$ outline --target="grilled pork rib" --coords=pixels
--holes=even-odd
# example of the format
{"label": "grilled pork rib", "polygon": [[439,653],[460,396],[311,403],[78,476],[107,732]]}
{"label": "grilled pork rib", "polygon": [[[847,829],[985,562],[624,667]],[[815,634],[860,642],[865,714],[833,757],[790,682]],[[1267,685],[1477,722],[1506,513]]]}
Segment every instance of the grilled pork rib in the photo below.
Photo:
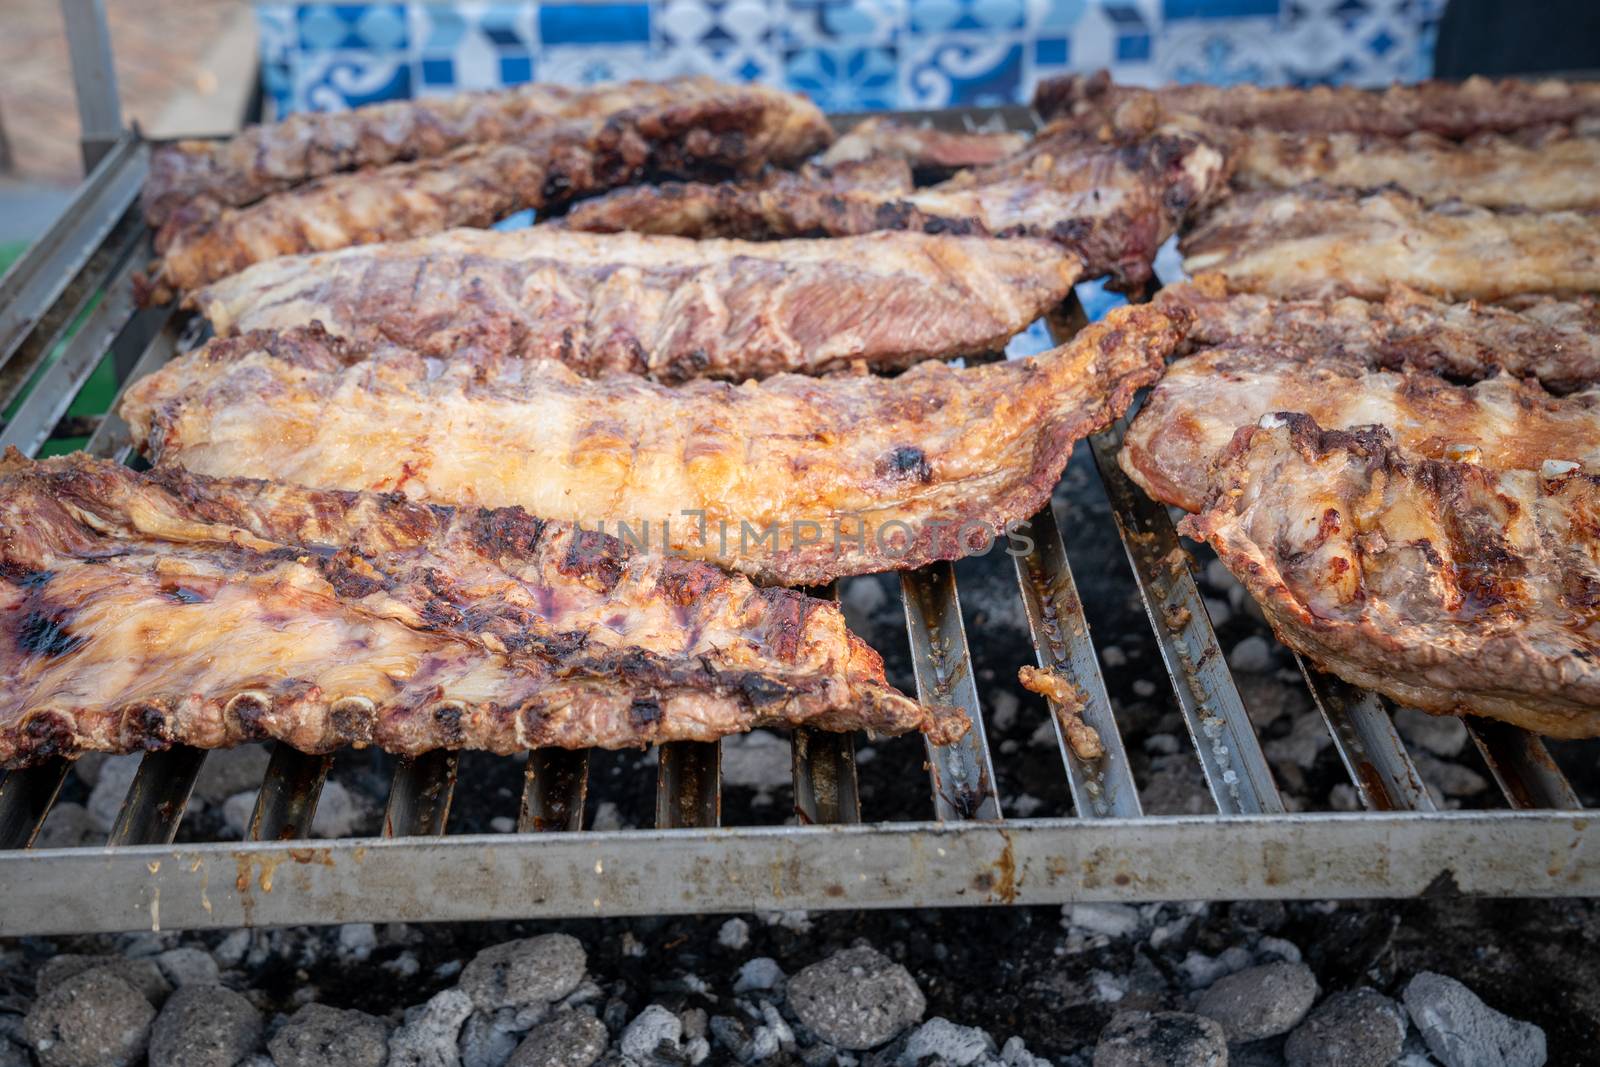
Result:
{"label": "grilled pork rib", "polygon": [[179,743],[208,748],[273,737],[310,753],[368,743],[408,756],[438,748],[474,748],[502,754],[536,746],[619,747],[682,739],[706,740],[766,724],[894,733],[922,729],[936,740],[954,739],[966,726],[957,713],[928,710],[886,685],[878,655],[847,631],[837,605],[787,590],[761,589],[707,564],[634,553],[610,537],[531,517],[519,509],[456,509],[408,502],[398,495],[315,492],[275,482],[205,479],[172,467],[144,474],[79,455],[35,463],[12,451],[0,464],[0,592],[11,633],[0,659],[0,766],[12,768],[83,751],[127,752]]}
{"label": "grilled pork rib", "polygon": [[1371,424],[1389,427],[1399,447],[1411,454],[1431,458],[1469,458],[1495,470],[1537,470],[1551,457],[1579,463],[1582,468],[1600,475],[1600,387],[1556,398],[1534,383],[1501,376],[1468,386],[1456,385],[1428,372],[1379,370],[1359,351],[1327,351],[1264,340],[1209,349],[1175,362],[1151,394],[1127,432],[1118,463],[1153,499],[1198,512],[1213,482],[1209,468],[1213,458],[1225,450],[1237,429],[1275,411],[1299,409],[1325,427],[1341,429]]}
{"label": "grilled pork rib", "polygon": [[152,155],[150,173],[143,192],[143,206],[150,225],[161,227],[174,213],[198,200],[238,207],[295,185],[339,171],[442,156],[465,145],[527,143],[566,121],[606,119],[621,112],[686,104],[700,98],[758,101],[767,117],[749,146],[749,163],[795,164],[830,141],[832,131],[819,110],[802,97],[758,86],[729,87],[702,76],[655,82],[638,81],[581,88],[533,84],[486,93],[467,93],[445,98],[374,104],[343,112],[296,114],[276,123],[251,127],[224,141],[182,141],[158,147]]}
{"label": "grilled pork rib", "polygon": [[545,358],[559,360],[585,376],[626,370],[669,382],[704,376],[739,380],[790,371],[820,374],[858,360],[883,369],[900,369],[920,361],[993,351],[1066,296],[1079,274],[1079,262],[1048,243],[886,233],[851,239],[754,244],[669,238],[577,234],[537,227],[509,234],[464,230],[401,244],[361,247],[319,256],[277,259],[210,286],[196,300],[219,333],[288,328],[318,321],[334,334],[368,345],[387,341],[428,355]]}
{"label": "grilled pork rib", "polygon": [[1393,185],[1431,204],[1454,200],[1494,208],[1525,208],[1542,211],[1600,208],[1600,184],[1593,177],[1600,169],[1600,137],[1545,130],[1523,138],[1485,133],[1463,143],[1422,132],[1399,138],[1343,133],[1321,134],[1282,133],[1258,128],[1241,132],[1237,139],[1235,183],[1246,188],[1290,188],[1309,183],[1363,190]]}
{"label": "grilled pork rib", "polygon": [[1451,300],[1497,299],[1535,292],[1556,295],[1600,292],[1600,212],[1500,212],[1454,204],[1429,207],[1416,198],[1391,189],[1361,196],[1310,186],[1290,191],[1238,195],[1222,202],[1183,239],[1184,267],[1191,275],[1209,270],[1222,274],[1233,288],[1288,299],[1349,295],[1382,300],[1393,287],[1406,286]]}
{"label": "grilled pork rib", "polygon": [[1160,128],[1097,130],[1066,123],[1047,128],[1022,152],[992,165],[965,171],[941,185],[905,192],[888,189],[845,188],[812,175],[785,175],[754,182],[668,184],[620,191],[575,206],[561,224],[579,230],[771,239],[802,236],[836,236],[886,230],[1045,238],[1058,242],[1084,259],[1087,276],[1111,275],[1120,287],[1137,289],[1148,283],[1154,254],[1194,208],[1209,201],[1227,181],[1224,157],[1213,145],[1187,132]]}
{"label": "grilled pork rib", "polygon": [[1315,133],[1351,132],[1402,137],[1418,131],[1459,139],[1486,132],[1508,132],[1534,126],[1572,122],[1600,115],[1600,83],[1548,80],[1535,82],[1474,77],[1460,83],[1434,82],[1393,86],[1377,92],[1354,87],[1268,88],[1245,85],[1222,87],[1202,85],[1170,86],[1156,90],[1116,85],[1104,71],[1091,75],[1067,75],[1044,80],[1035,92],[1034,106],[1042,116],[1109,114],[1129,103],[1151,98],[1165,111],[1194,115],[1220,125]]}
{"label": "grilled pork rib", "polygon": [[766,89],[729,88],[595,118],[565,121],[515,144],[468,145],[441,156],[329,176],[243,207],[226,207],[204,197],[172,211],[156,236],[155,249],[161,257],[149,294],[162,299],[174,290],[187,291],[275,256],[335,249],[363,243],[401,240],[461,226],[487,226],[524,208],[546,208],[594,192],[658,176],[715,177],[758,171],[773,152],[786,159],[794,147],[786,133],[794,122],[792,98]]}
{"label": "grilled pork rib", "polygon": [[128,392],[121,411],[152,459],[212,475],[276,477],[318,487],[395,490],[419,500],[489,506],[518,505],[557,520],[629,525],[629,537],[725,564],[767,582],[816,585],[844,575],[908,568],[985,550],[1010,522],[1025,519],[1047,500],[1077,440],[1122,414],[1137,389],[1154,381],[1182,336],[1183,314],[1143,306],[1118,310],[1062,347],[1037,357],[966,368],[927,362],[896,378],[783,376],[738,385],[700,380],[669,388],[630,374],[584,380],[557,362],[528,360],[439,361],[398,350],[370,354],[309,331],[219,340],[138,382]]}
{"label": "grilled pork rib", "polygon": [[1234,343],[1286,345],[1316,353],[1358,355],[1369,367],[1424,369],[1454,378],[1477,380],[1503,372],[1517,378],[1535,377],[1552,392],[1569,392],[1600,381],[1600,301],[1588,296],[1565,301],[1535,295],[1496,305],[1472,303],[1448,304],[1407,288],[1394,289],[1382,303],[1351,298],[1281,301],[1257,294],[1230,292],[1223,276],[1209,274],[1163,289],[1157,299],[1164,304],[1183,307],[1193,314],[1188,343],[1196,349]]}
{"label": "grilled pork rib", "polygon": [[990,164],[1021,150],[1028,141],[1024,135],[1011,132],[951,132],[928,127],[920,127],[890,119],[871,118],[861,122],[839,137],[816,161],[826,167],[883,159],[903,160],[920,179],[941,180],[962,169]]}
{"label": "grilled pork rib", "polygon": [[1600,479],[1554,458],[1540,470],[1503,472],[1476,464],[1408,457],[1381,428],[1324,431],[1305,415],[1286,413],[1241,430],[1218,465],[1220,481],[1203,514],[1184,519],[1181,531],[1209,542],[1262,608],[1281,639],[1333,674],[1424,711],[1489,715],[1553,737],[1586,737],[1600,733]]}

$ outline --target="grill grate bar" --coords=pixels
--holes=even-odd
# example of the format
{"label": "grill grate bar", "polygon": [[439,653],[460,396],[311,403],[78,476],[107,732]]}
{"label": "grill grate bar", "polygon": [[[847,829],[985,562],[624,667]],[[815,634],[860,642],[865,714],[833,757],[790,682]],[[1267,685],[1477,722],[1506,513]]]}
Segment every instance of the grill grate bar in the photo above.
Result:
{"label": "grill grate bar", "polygon": [[656,808],[656,825],[658,829],[699,827],[708,828],[721,826],[721,745],[719,741],[707,742],[681,741],[658,746],[658,774]]}
{"label": "grill grate bar", "polygon": [[183,340],[176,318],[169,318],[148,344],[120,386],[110,409],[85,446],[85,450],[88,454],[125,463],[134,452],[129,425],[116,413],[127,390],[132,384],[157,370],[179,354]]}
{"label": "grill grate bar", "polygon": [[1325,720],[1336,749],[1356,790],[1367,809],[1383,811],[1433,811],[1437,809],[1395,728],[1392,718],[1378,696],[1313,668],[1302,656],[1295,656],[1316,705]]}
{"label": "grill grate bar", "polygon": [[1572,786],[1551,757],[1542,739],[1523,729],[1504,722],[1470,716],[1461,716],[1468,732],[1489,770],[1511,807],[1521,809],[1579,810],[1582,806]]}
{"label": "grill grate bar", "polygon": [[[862,821],[855,759],[855,737],[851,734],[829,732],[801,726],[791,730],[792,778],[795,815],[801,825],[855,823]],[[806,589],[807,594],[839,603],[840,583],[836,581],[824,587]]]}
{"label": "grill grate bar", "polygon": [[197,778],[207,756],[207,751],[176,744],[169,749],[147,753],[141,762],[117,816],[107,843],[112,846],[169,844],[174,840]]}
{"label": "grill grate bar", "polygon": [[530,751],[525,771],[524,785],[517,823],[518,832],[578,831],[583,829],[589,770],[589,754],[587,750],[571,750],[559,748],[543,748]]}
{"label": "grill grate bar", "polygon": [[70,766],[69,760],[57,758],[39,766],[6,774],[0,778],[0,850],[30,848],[60,791]]}
{"label": "grill grate bar", "polygon": [[441,836],[445,834],[457,776],[458,760],[455,751],[437,750],[414,758],[402,759],[394,771],[384,819],[384,837]]}
{"label": "grill grate bar", "polygon": [[971,720],[971,729],[959,742],[944,746],[927,745],[933,799],[936,817],[943,821],[970,819],[995,821],[1002,818],[990,754],[967,643],[953,568],[945,561],[918,570],[901,573],[901,585],[918,699],[926,704],[960,707]]}
{"label": "grill grate bar", "polygon": [[1285,810],[1189,568],[1190,561],[1164,508],[1144,495],[1121,470],[1116,461],[1126,424],[1121,418],[1112,429],[1090,437],[1093,454],[1111,504],[1116,524],[1209,788],[1221,814],[1275,814]]}
{"label": "grill grate bar", "polygon": [[1103,755],[1092,761],[1078,757],[1066,738],[1059,709],[1051,702],[1052,716],[1076,811],[1082,817],[1137,817],[1142,814],[1137,788],[1110,701],[1057,522],[1048,504],[1016,532],[1032,540],[1033,551],[1013,557],[1038,664],[1044,668],[1059,671],[1075,682],[1084,698],[1080,717],[1099,734]]}
{"label": "grill grate bar", "polygon": [[144,345],[171,313],[170,306],[141,312],[133,305],[132,276],[142,268],[142,256],[135,251],[111,277],[104,295],[77,332],[67,341],[61,354],[46,370],[0,434],[0,449],[12,445],[31,456],[36,454],[96,368],[112,351],[125,345]]}
{"label": "grill grate bar", "polygon": [[333,755],[314,755],[301,752],[280,741],[275,744],[249,825],[247,839],[253,841],[294,840],[307,838],[310,834],[316,808],[325,781],[333,762]]}
{"label": "grill grate bar", "polygon": [[114,230],[127,219],[135,231],[143,227],[133,207],[148,168],[149,149],[131,134],[112,149],[94,170],[54,224],[0,280],[0,372],[14,374],[9,365],[31,336],[37,338],[42,326],[47,331],[64,327],[70,317],[57,310],[59,305],[76,303],[72,290],[81,289],[85,298],[98,284],[89,284],[90,262],[103,253]]}

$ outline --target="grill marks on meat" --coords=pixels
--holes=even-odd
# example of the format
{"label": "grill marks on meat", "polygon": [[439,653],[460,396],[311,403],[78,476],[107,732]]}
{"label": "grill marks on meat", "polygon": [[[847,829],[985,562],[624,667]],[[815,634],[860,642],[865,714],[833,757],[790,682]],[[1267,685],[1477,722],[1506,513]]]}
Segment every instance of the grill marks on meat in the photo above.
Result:
{"label": "grill marks on meat", "polygon": [[1395,86],[1376,92],[1353,87],[1267,88],[1252,86],[1171,86],[1155,90],[1115,85],[1104,71],[1090,76],[1070,75],[1044,80],[1035,92],[1034,107],[1044,116],[1109,114],[1129,103],[1150,99],[1169,112],[1194,115],[1219,125],[1312,133],[1348,132],[1403,137],[1420,131],[1460,140],[1483,132],[1510,132],[1527,127],[1569,123],[1600,115],[1600,84],[1553,80],[1531,81],[1470,78],[1460,83],[1434,82]]}
{"label": "grill marks on meat", "polygon": [[79,455],[34,463],[12,451],[0,465],[0,632],[0,766],[13,768],[80,751],[130,751],[179,743],[209,748],[272,737],[314,753],[353,743],[410,755],[440,747],[484,749],[503,754],[535,746],[618,747],[681,739],[705,740],[762,725],[929,732],[937,741],[958,737],[966,722],[952,713],[927,710],[885,684],[879,656],[847,631],[837,605],[787,590],[761,589],[706,564],[634,553],[611,538],[531,517],[517,508],[488,511],[412,504],[397,495],[316,492],[274,482],[205,479],[173,468],[143,474]]}
{"label": "grill marks on meat", "polygon": [[1357,356],[1370,367],[1423,369],[1453,378],[1479,380],[1502,372],[1516,378],[1536,378],[1552,392],[1565,393],[1600,381],[1600,302],[1589,296],[1566,301],[1533,295],[1499,305],[1446,303],[1404,287],[1393,291],[1380,303],[1351,298],[1281,301],[1257,294],[1229,292],[1226,280],[1213,273],[1162,290],[1157,301],[1186,308],[1193,315],[1189,341],[1196,348],[1238,343],[1271,343],[1319,353]]}
{"label": "grill marks on meat", "polygon": [[1465,712],[1495,717],[1556,738],[1600,735],[1600,484],[1600,479],[1555,463],[1540,471],[1497,472],[1478,465],[1408,457],[1384,430],[1324,431],[1307,416],[1294,413],[1240,431],[1218,466],[1220,482],[1204,513],[1184,520],[1180,530],[1208,541],[1262,607],[1281,639],[1335,675],[1409,705],[1440,714]]}
{"label": "grill marks on meat", "polygon": [[859,123],[837,139],[816,161],[826,167],[884,159],[902,160],[921,180],[941,180],[962,169],[990,164],[1023,149],[1027,142],[1025,135],[1011,132],[953,132],[881,118],[870,118]]}
{"label": "grill marks on meat", "polygon": [[782,376],[738,386],[701,380],[671,389],[631,375],[586,380],[549,361],[436,362],[395,350],[368,360],[311,332],[269,354],[249,336],[214,343],[134,385],[121,409],[152,458],[212,475],[270,475],[313,486],[397,490],[417,500],[492,506],[517,505],[554,519],[629,524],[631,537],[725,564],[767,582],[817,585],[839,576],[913,567],[985,549],[1010,521],[1025,519],[1047,500],[1078,438],[1102,428],[1124,411],[1137,389],[1154,381],[1182,337],[1183,313],[1138,307],[1118,310],[1067,345],[1036,358],[958,369],[942,363],[925,363],[896,378]]}
{"label": "grill marks on meat", "polygon": [[[592,119],[570,120],[514,144],[467,145],[441,156],[329,176],[244,207],[223,207],[203,197],[172,213],[156,235],[158,266],[149,295],[163,299],[173,290],[188,291],[272,257],[423,236],[458,226],[487,226],[524,208],[547,208],[590,193],[659,176],[712,177],[757,172],[771,157],[788,158],[795,145],[786,133],[794,123],[794,99],[765,89],[730,88],[656,106],[631,109]],[[808,150],[823,142],[803,137]]]}
{"label": "grill marks on meat", "polygon": [[1497,470],[1538,470],[1548,458],[1569,461],[1600,475],[1600,388],[1555,398],[1534,383],[1501,376],[1469,386],[1455,385],[1426,372],[1376,370],[1357,352],[1317,351],[1262,341],[1214,348],[1175,362],[1152,393],[1127,433],[1118,462],[1154,499],[1198,512],[1212,483],[1210,461],[1224,451],[1237,429],[1275,411],[1303,411],[1322,426],[1340,429],[1375,424],[1391,428],[1397,446],[1414,456],[1471,460]]}
{"label": "grill marks on meat", "polygon": [[1431,206],[1393,189],[1358,197],[1311,186],[1291,191],[1239,195],[1222,202],[1182,241],[1187,272],[1214,271],[1223,275],[1231,288],[1291,299],[1346,295],[1382,300],[1394,287],[1405,286],[1449,300],[1498,299],[1531,293],[1572,294],[1600,292],[1600,212],[1499,212],[1456,204]]}
{"label": "grill marks on meat", "polygon": [[1056,241],[1085,259],[1087,276],[1111,275],[1120,287],[1138,289],[1148,283],[1154,253],[1196,206],[1208,202],[1227,181],[1224,155],[1202,138],[1172,128],[1097,131],[1065,122],[1045,129],[1024,151],[995,164],[965,171],[945,183],[911,191],[850,188],[802,174],[754,183],[690,184],[622,190],[576,206],[562,223],[572,229],[765,239],[804,236],[837,236],[883,230],[1044,238]]}
{"label": "grill marks on meat", "polygon": [[1524,138],[1482,133],[1461,144],[1427,132],[1398,137],[1383,137],[1348,133],[1288,134],[1258,128],[1239,133],[1235,182],[1246,188],[1290,188],[1314,181],[1341,188],[1370,189],[1393,185],[1431,204],[1455,200],[1492,208],[1520,207],[1544,211],[1600,208],[1600,183],[1593,178],[1600,169],[1600,137],[1545,131]]}
{"label": "grill marks on meat", "polygon": [[797,162],[829,142],[832,133],[821,112],[802,97],[756,86],[735,89],[702,77],[653,82],[638,81],[584,88],[534,84],[488,93],[469,93],[445,98],[375,104],[340,113],[295,115],[274,124],[253,126],[226,141],[184,141],[156,148],[143,194],[146,217],[157,228],[199,199],[221,206],[241,206],[278,191],[340,171],[442,156],[465,145],[525,143],[566,121],[605,119],[620,112],[687,104],[698,98],[730,99],[735,95],[761,103],[767,118],[748,145],[752,159],[784,165]]}
{"label": "grill marks on meat", "polygon": [[423,240],[266,262],[208,288],[196,300],[220,333],[286,328],[320,322],[334,334],[368,346],[387,341],[430,356],[552,358],[587,376],[630,371],[673,382],[699,377],[742,379],[789,371],[820,373],[860,360],[882,369],[899,369],[920,361],[993,351],[1066,296],[1079,274],[1078,261],[1048,243],[900,234],[762,244],[571,233],[537,227],[512,234],[462,230]]}

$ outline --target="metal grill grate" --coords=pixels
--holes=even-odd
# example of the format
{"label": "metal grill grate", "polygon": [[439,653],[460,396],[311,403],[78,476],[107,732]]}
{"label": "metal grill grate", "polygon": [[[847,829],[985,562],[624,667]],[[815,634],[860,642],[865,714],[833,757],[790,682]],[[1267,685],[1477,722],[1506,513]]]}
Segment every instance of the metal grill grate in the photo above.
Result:
{"label": "metal grill grate", "polygon": [[[1396,896],[1444,888],[1478,894],[1587,895],[1600,891],[1600,855],[1573,791],[1538,738],[1500,723],[1469,722],[1472,737],[1513,811],[1437,812],[1380,699],[1302,666],[1309,689],[1367,813],[1287,814],[1167,512],[1130,483],[1115,464],[1122,424],[1092,439],[1092,453],[1217,815],[1145,817],[1055,516],[1047,506],[1024,529],[1034,548],[1014,564],[1037,663],[1065,672],[1087,697],[1082,717],[1102,735],[1105,756],[1084,762],[1056,732],[1075,817],[1004,820],[953,569],[946,563],[900,576],[918,696],[967,709],[976,727],[961,744],[927,751],[934,822],[864,824],[852,737],[798,729],[791,739],[796,826],[721,829],[721,746],[680,742],[659,749],[655,831],[583,832],[589,754],[546,749],[529,754],[514,835],[447,835],[458,758],[445,752],[400,762],[392,778],[381,839],[304,842],[333,759],[275,746],[244,842],[171,846],[206,753],[179,747],[145,756],[105,849],[29,850],[67,774],[64,760],[0,779],[0,935],[141,928],[743,910],[1201,898]],[[10,398],[34,382],[0,439],[35,455],[95,367],[111,358],[126,386],[200,340],[194,324],[167,308],[136,311],[126,293],[150,247],[134,201],[148,165],[148,147],[129,136],[110,149],[58,224],[0,284],[0,392]],[[1031,112],[1009,108],[919,114],[928,121],[968,128],[1033,128]],[[96,428],[87,449],[125,462],[132,453],[127,426],[112,414]],[[1084,323],[1075,301],[1050,317],[1051,333],[1063,340]],[[98,292],[105,294],[52,362],[49,354]]]}

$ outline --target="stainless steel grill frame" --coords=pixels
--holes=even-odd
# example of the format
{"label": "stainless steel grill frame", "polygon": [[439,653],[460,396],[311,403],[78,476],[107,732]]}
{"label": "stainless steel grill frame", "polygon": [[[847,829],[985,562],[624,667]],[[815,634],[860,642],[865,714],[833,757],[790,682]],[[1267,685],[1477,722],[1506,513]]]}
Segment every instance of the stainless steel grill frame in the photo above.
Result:
{"label": "stainless steel grill frame", "polygon": [[[1441,892],[1488,895],[1585,896],[1600,892],[1600,837],[1538,737],[1500,723],[1468,722],[1472,737],[1505,796],[1509,811],[1437,812],[1380,699],[1302,665],[1311,692],[1366,813],[1286,813],[1167,511],[1144,496],[1115,465],[1122,425],[1091,439],[1093,455],[1217,815],[1144,817],[1055,516],[1047,507],[1027,525],[1035,549],[1014,562],[1037,663],[1066,672],[1088,696],[1084,718],[1102,733],[1105,757],[1085,763],[1057,736],[1075,818],[1005,819],[1000,803],[953,568],[944,564],[900,575],[918,695],[968,709],[976,727],[961,744],[927,752],[934,818],[926,822],[863,823],[851,737],[803,729],[792,734],[796,826],[720,829],[720,745],[679,743],[660,748],[655,831],[584,832],[589,754],[549,750],[529,754],[515,835],[447,835],[457,756],[443,751],[398,764],[380,838],[306,842],[312,815],[333,759],[275,747],[245,842],[171,845],[206,753],[179,747],[146,755],[105,848],[29,849],[67,774],[65,760],[3,777],[0,789],[0,936],[141,929],[804,909],[1196,899],[1392,897]],[[199,340],[193,321],[169,308],[137,310],[127,296],[131,276],[151,252],[135,200],[148,165],[149,145],[126,133],[106,151],[62,219],[0,283],[0,387],[30,389],[0,439],[34,455],[94,368],[111,358],[127,385]],[[942,126],[1032,129],[1037,119],[1024,108],[915,113]],[[111,414],[95,429],[88,451],[125,462],[133,452],[126,425]],[[1048,320],[1059,339],[1084,322],[1074,301]],[[101,299],[52,361],[52,349],[97,293]]]}

